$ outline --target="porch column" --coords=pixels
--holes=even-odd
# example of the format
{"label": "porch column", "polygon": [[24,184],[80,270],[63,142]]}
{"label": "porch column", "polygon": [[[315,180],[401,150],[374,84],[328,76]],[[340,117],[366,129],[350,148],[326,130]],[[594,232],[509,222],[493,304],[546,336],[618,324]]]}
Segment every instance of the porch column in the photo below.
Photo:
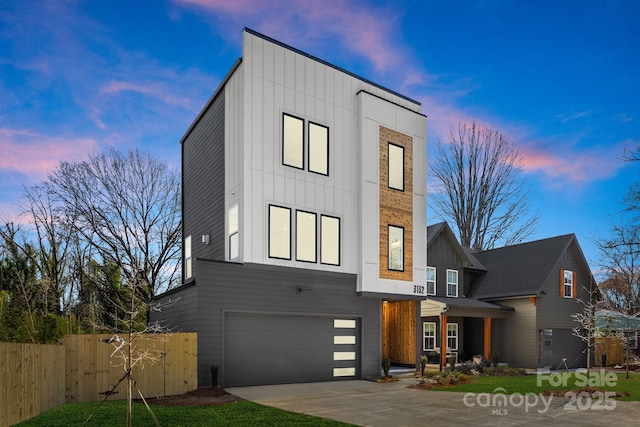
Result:
{"label": "porch column", "polygon": [[447,362],[446,354],[447,354],[447,314],[441,314],[441,340],[440,353],[441,367],[445,367]]}
{"label": "porch column", "polygon": [[484,320],[484,358],[487,362],[491,360],[491,317],[485,317]]}

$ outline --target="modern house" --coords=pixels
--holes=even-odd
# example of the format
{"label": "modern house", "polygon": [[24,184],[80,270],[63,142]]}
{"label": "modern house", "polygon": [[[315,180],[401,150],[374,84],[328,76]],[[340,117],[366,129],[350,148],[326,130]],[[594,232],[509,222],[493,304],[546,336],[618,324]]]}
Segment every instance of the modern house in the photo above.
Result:
{"label": "modern house", "polygon": [[[475,355],[482,355],[487,360],[494,359],[524,368],[549,367],[556,369],[564,358],[569,367],[586,366],[586,344],[572,334],[572,329],[580,326],[570,315],[583,310],[581,301],[588,301],[595,282],[575,235],[571,234],[484,251],[474,252],[461,246],[446,222],[428,226],[427,251],[427,299],[421,305],[423,345],[423,354],[429,355],[435,351],[460,360],[469,360]],[[440,363],[446,363],[446,357],[440,357]]]}
{"label": "modern house", "polygon": [[388,355],[400,362],[415,364],[421,352],[419,301],[425,296],[426,222],[425,177],[426,151],[426,119],[418,102],[247,28],[243,32],[242,53],[181,140],[182,156],[184,261],[182,286],[157,298],[159,303],[173,302],[151,317],[176,331],[197,331],[199,385],[210,385],[212,367],[218,368],[220,385],[232,386],[354,379],[379,376],[382,357]]}

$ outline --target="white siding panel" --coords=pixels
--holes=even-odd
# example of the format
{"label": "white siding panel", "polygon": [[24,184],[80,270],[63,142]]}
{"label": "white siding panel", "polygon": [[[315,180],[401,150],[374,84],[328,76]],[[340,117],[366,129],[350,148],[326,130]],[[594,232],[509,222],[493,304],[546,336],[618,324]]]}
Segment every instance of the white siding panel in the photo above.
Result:
{"label": "white siding panel", "polygon": [[379,189],[377,183],[367,182],[363,183],[362,228],[362,258],[364,263],[378,263],[379,257]]}
{"label": "white siding panel", "polygon": [[273,198],[276,202],[283,203],[285,202],[285,182],[284,175],[278,174],[274,174],[274,181]]}
{"label": "white siding panel", "polygon": [[367,118],[364,118],[362,142],[362,161],[363,179],[373,183],[378,183],[379,179],[379,144],[378,140],[379,136],[379,124]]}
{"label": "white siding panel", "polygon": [[305,192],[306,190],[306,185],[304,180],[296,180],[295,183],[295,197],[294,204],[297,206],[302,208],[306,208],[305,204],[306,200]]}
{"label": "white siding panel", "polygon": [[334,189],[333,188],[325,187],[324,192],[325,192],[324,203],[324,210],[328,212],[337,212],[336,208],[335,207],[335,202],[336,194]]}
{"label": "white siding panel", "polygon": [[278,133],[276,129],[281,127],[281,116],[277,114],[274,92],[274,84],[269,81],[263,81],[263,93],[264,105],[262,117],[262,132],[257,134],[258,144],[262,149],[261,168],[266,171],[273,173],[277,165],[274,153],[279,153],[280,147],[278,143]]}
{"label": "white siding panel", "polygon": [[285,50],[285,66],[284,83],[287,88],[295,89],[296,85],[296,55],[293,51]]}
{"label": "white siding panel", "polygon": [[[316,115],[316,101],[314,97],[307,94],[305,97],[305,108],[304,115],[307,119],[311,119],[311,120],[315,119]],[[307,127],[308,123],[305,126],[305,135],[307,135],[308,131]]]}
{"label": "white siding panel", "polygon": [[315,71],[316,61],[305,57],[305,91],[309,96],[314,97],[316,92]]}
{"label": "white siding panel", "polygon": [[305,64],[306,66],[306,58],[302,56],[295,54],[295,88],[296,92],[304,93],[306,88],[305,85],[306,69]]}
{"label": "white siding panel", "polygon": [[314,182],[307,181],[305,184],[305,188],[306,188],[304,196],[305,198],[305,207],[315,212],[317,210],[315,186]]}
{"label": "white siding panel", "polygon": [[327,67],[320,63],[314,62],[313,64],[315,73],[315,77],[314,81],[315,85],[314,96],[324,100],[326,99],[325,88],[325,81],[326,77],[325,76],[327,72]]}
{"label": "white siding panel", "polygon": [[419,195],[426,196],[426,144],[423,138],[415,136],[413,138],[413,174],[414,178],[413,193]]}
{"label": "white siding panel", "polygon": [[285,49],[277,45],[274,49],[274,80],[276,84],[284,86],[285,82]]}
{"label": "white siding panel", "polygon": [[254,76],[262,78],[263,76],[263,50],[265,42],[261,39],[257,38],[253,38],[253,50],[252,61],[251,72]]}
{"label": "white siding panel", "polygon": [[251,247],[252,255],[251,260],[263,260],[265,256],[267,230],[266,217],[265,215],[267,207],[263,197],[262,185],[264,181],[264,176],[261,171],[254,171],[252,175],[252,185],[253,189],[252,202],[253,207],[249,215],[252,224],[251,239]]}
{"label": "white siding panel", "polygon": [[[263,119],[262,112],[267,104],[272,100],[263,98],[263,88],[264,80],[254,76],[252,79],[252,85],[251,124],[251,128],[253,137],[260,141],[261,137],[264,133],[262,126]],[[254,169],[262,169],[263,155],[263,144],[259,143],[253,143],[251,146],[251,167]]]}
{"label": "white siding panel", "polygon": [[335,104],[335,81],[336,71],[330,67],[325,70],[325,76],[324,80],[325,82],[324,89],[325,95],[324,95],[326,102],[331,104]]}
{"label": "white siding panel", "polygon": [[274,53],[275,45],[265,42],[263,46],[263,71],[265,80],[272,82],[274,81]]}

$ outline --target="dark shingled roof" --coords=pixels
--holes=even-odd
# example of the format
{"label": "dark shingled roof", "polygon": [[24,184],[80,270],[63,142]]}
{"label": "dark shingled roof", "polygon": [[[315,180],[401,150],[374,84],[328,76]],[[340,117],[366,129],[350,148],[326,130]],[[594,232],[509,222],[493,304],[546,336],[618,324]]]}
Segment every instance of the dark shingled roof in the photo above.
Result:
{"label": "dark shingled roof", "polygon": [[482,264],[486,269],[486,273],[481,275],[474,280],[472,295],[468,295],[469,298],[486,299],[533,295],[540,294],[550,274],[556,274],[554,268],[564,252],[572,242],[576,239],[574,234],[569,234],[516,245],[479,252],[473,254]]}

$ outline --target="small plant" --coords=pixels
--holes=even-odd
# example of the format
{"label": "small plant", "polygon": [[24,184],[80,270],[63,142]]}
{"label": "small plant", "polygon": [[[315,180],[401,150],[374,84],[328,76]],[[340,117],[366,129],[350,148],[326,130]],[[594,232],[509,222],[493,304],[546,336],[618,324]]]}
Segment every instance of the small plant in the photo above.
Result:
{"label": "small plant", "polygon": [[384,373],[384,377],[386,378],[390,378],[389,373],[391,363],[389,358],[388,357],[384,357],[382,360],[382,368]]}
{"label": "small plant", "polygon": [[421,372],[420,370],[422,376],[423,374],[424,376],[427,363],[427,357],[426,355],[422,355],[420,360]]}

